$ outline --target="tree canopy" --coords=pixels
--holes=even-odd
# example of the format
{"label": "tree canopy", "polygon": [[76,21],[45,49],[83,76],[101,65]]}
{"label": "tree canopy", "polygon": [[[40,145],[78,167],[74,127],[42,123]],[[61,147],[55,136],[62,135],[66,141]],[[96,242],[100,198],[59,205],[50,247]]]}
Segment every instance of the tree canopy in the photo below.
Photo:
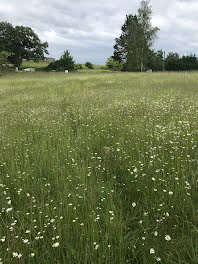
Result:
{"label": "tree canopy", "polygon": [[85,66],[89,69],[93,69],[94,68],[92,63],[88,61],[85,63]]}
{"label": "tree canopy", "polygon": [[151,21],[152,15],[152,10],[150,5],[150,0],[142,0],[140,4],[140,8],[138,10],[138,15],[133,15],[131,14],[126,16],[125,22],[121,29],[122,31],[120,37],[115,39],[114,52],[114,59],[120,62],[124,62],[124,69],[131,71],[143,71],[145,68],[148,61],[148,57],[150,52],[150,49],[156,37],[157,33],[159,29],[156,27],[152,27]]}
{"label": "tree canopy", "polygon": [[8,57],[12,54],[10,53],[5,51],[1,51],[3,52],[0,52],[0,71],[4,71],[7,67],[8,63]]}
{"label": "tree canopy", "polygon": [[19,26],[13,27],[13,25],[7,22],[0,22],[0,52],[5,51],[10,52],[13,54],[9,58],[10,61],[16,65],[14,66],[20,66],[22,62],[23,59],[32,60],[36,61],[37,60],[44,58],[44,54],[48,54],[47,47],[48,49],[48,44],[47,42],[43,42],[43,44],[35,32],[29,27]]}

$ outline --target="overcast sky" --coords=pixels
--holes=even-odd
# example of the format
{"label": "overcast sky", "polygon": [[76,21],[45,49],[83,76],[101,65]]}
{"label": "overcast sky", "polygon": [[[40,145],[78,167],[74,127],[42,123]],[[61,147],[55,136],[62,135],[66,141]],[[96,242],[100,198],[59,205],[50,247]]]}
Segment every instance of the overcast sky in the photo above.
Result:
{"label": "overcast sky", "polygon": [[[120,29],[124,22],[126,14],[136,14],[140,1],[138,0],[37,0],[0,0],[0,20],[10,22],[14,25],[21,25],[28,26],[34,29],[41,39],[49,43],[49,51],[51,57],[59,58],[63,51],[68,49],[78,63],[83,63],[88,60],[96,64],[104,64],[107,57],[111,56],[113,52],[114,39],[120,35],[121,31]],[[168,52],[172,51],[176,51],[182,54],[198,53],[198,0],[151,0],[151,4],[153,8],[153,25],[160,28],[157,40],[154,45],[154,49],[162,49]]]}

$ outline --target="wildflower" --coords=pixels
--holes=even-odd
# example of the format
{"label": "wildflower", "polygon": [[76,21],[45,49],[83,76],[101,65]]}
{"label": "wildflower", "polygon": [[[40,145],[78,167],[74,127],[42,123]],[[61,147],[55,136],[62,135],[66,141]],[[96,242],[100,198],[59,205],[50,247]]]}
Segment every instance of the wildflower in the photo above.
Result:
{"label": "wildflower", "polygon": [[98,246],[100,245],[96,244],[95,249],[96,250],[100,247]]}
{"label": "wildflower", "polygon": [[137,168],[135,167],[133,171],[135,173],[137,173]]}
{"label": "wildflower", "polygon": [[32,258],[33,257],[35,256],[35,253],[32,253],[30,254]]}
{"label": "wildflower", "polygon": [[13,257],[18,257],[18,253],[16,252],[14,252],[12,253]]}
{"label": "wildflower", "polygon": [[158,232],[156,230],[154,233],[154,236],[158,236]]}
{"label": "wildflower", "polygon": [[162,258],[158,257],[157,256],[156,261],[160,262],[162,260],[160,259]]}
{"label": "wildflower", "polygon": [[52,247],[56,248],[59,247],[59,242],[57,242],[53,244]]}
{"label": "wildflower", "polygon": [[168,235],[166,235],[165,238],[166,241],[170,241],[171,239],[172,238]]}
{"label": "wildflower", "polygon": [[168,194],[171,195],[174,193],[171,191],[169,191]]}
{"label": "wildflower", "polygon": [[7,213],[13,210],[12,206],[11,208],[7,208],[6,211]]}
{"label": "wildflower", "polygon": [[136,207],[136,203],[134,201],[132,204],[133,207]]}
{"label": "wildflower", "polygon": [[19,260],[22,256],[22,254],[18,254],[18,255]]}
{"label": "wildflower", "polygon": [[150,254],[155,254],[155,252],[154,248],[150,248]]}
{"label": "wildflower", "polygon": [[27,239],[23,239],[24,244],[25,243],[28,243],[30,241]]}

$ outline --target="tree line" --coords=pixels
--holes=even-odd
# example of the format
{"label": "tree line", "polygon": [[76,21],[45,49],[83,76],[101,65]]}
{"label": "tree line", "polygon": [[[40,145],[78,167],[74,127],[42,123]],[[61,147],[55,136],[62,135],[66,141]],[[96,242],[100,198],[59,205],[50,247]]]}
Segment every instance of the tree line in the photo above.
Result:
{"label": "tree line", "polygon": [[198,69],[198,59],[195,54],[185,56],[181,56],[177,53],[170,52],[165,58],[163,50],[156,51],[151,48],[157,36],[159,28],[153,27],[151,23],[152,15],[152,8],[150,5],[150,0],[142,0],[137,14],[133,15],[127,15],[124,23],[121,28],[121,36],[115,39],[114,50],[114,55],[107,59],[106,65],[112,69],[117,69],[125,71],[146,71],[147,69],[151,69],[155,71],[161,71],[165,70],[169,71],[196,70]]}
{"label": "tree line", "polygon": [[[198,59],[195,54],[185,56],[181,56],[177,53],[169,53],[165,58],[163,50],[154,51],[152,47],[157,35],[159,28],[153,27],[151,22],[152,16],[152,8],[150,5],[150,0],[142,0],[137,14],[131,14],[127,15],[124,23],[121,28],[121,35],[115,39],[114,50],[114,55],[107,59],[106,67],[110,69],[126,71],[145,71],[150,68],[154,71],[161,71],[165,70],[169,71],[198,70]],[[37,61],[42,60],[46,54],[48,54],[48,42],[42,42],[34,31],[30,27],[18,26],[14,27],[11,23],[5,22],[0,22],[0,68],[4,65],[11,63],[16,67],[20,67],[22,63],[23,59]],[[54,62],[51,62],[45,70],[54,71],[75,70],[82,68],[81,64],[76,64],[68,50],[66,50],[59,59]],[[87,62],[85,67],[92,69],[93,65],[89,62]]]}
{"label": "tree line", "polygon": [[[150,50],[147,55],[147,60],[144,66],[145,70],[150,69],[154,71],[189,71],[198,70],[198,58],[195,54],[187,55],[180,56],[178,53],[174,53],[172,52],[168,53],[166,57],[165,56],[164,52],[162,50],[158,50],[156,53],[154,50]],[[111,58],[108,58],[106,64],[108,68],[118,70],[125,70],[127,65],[122,63],[117,62],[113,57],[109,57]],[[127,69],[129,70],[127,71],[140,71],[136,68],[132,67]]]}

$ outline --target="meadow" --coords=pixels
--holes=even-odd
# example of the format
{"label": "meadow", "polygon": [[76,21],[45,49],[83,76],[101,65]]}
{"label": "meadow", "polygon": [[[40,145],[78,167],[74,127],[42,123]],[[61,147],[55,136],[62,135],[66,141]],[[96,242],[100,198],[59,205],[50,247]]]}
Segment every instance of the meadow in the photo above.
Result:
{"label": "meadow", "polygon": [[155,263],[172,264],[198,264],[198,73],[100,73],[96,74],[82,73],[69,74],[33,72],[35,73],[13,73],[0,77],[0,251],[0,263],[67,264],[149,264]]}

